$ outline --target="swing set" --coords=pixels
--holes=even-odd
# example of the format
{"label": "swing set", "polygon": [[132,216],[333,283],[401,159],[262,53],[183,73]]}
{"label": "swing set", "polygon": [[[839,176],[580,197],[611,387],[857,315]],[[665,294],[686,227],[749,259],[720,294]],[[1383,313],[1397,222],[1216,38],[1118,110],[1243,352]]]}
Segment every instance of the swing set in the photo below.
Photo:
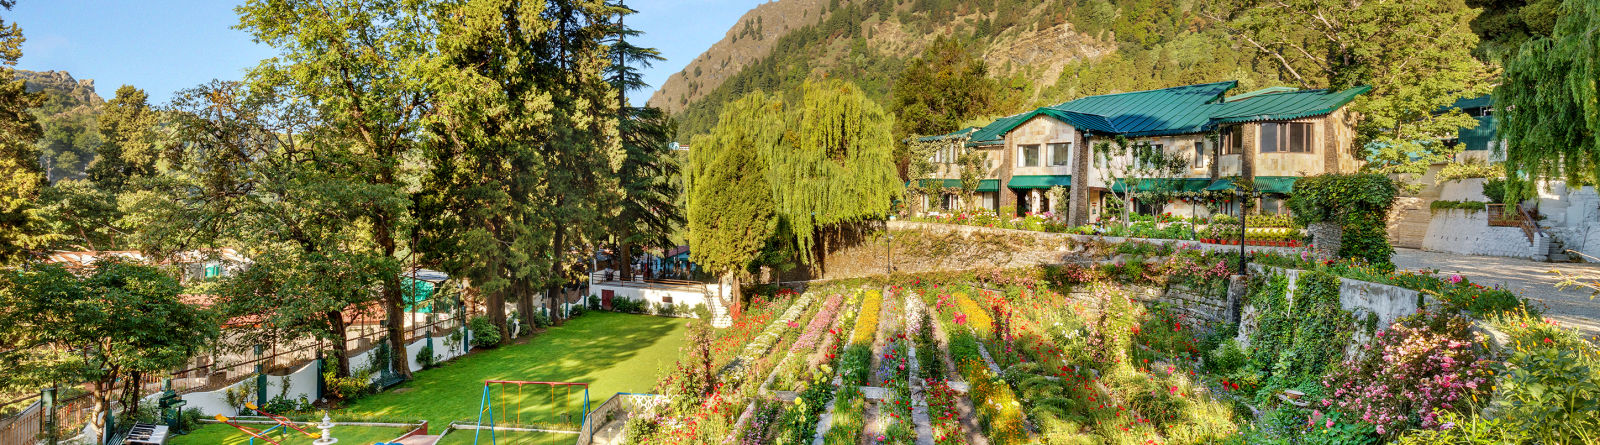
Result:
{"label": "swing set", "polygon": [[[477,424],[474,428],[474,445],[478,445],[483,431],[487,428],[491,445],[497,445],[496,430],[520,432],[534,432],[568,434],[579,434],[579,430],[586,422],[590,403],[588,383],[489,380],[484,382]],[[530,416],[529,423],[523,423],[523,413],[529,398],[540,397],[538,386],[547,386],[552,414],[543,417],[545,425],[553,428],[530,427],[541,420],[539,416]],[[571,408],[574,387],[582,387],[581,409],[576,423]],[[498,399],[502,422],[514,419],[508,426],[496,427],[494,390],[498,387]],[[510,409],[514,397],[516,408],[515,412]],[[535,387],[525,394],[524,389],[529,386]],[[514,386],[515,392],[509,389]]]}

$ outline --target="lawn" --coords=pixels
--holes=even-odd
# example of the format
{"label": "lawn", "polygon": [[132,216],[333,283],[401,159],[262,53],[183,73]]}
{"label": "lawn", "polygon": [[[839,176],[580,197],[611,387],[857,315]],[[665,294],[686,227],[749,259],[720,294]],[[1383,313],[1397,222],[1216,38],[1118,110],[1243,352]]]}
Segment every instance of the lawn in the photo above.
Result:
{"label": "lawn", "polygon": [[[249,436],[231,426],[220,424],[207,424],[189,434],[172,437],[167,443],[171,445],[245,445],[250,443]],[[407,428],[366,427],[356,426],[336,426],[331,432],[333,436],[338,439],[340,444],[356,445],[361,444],[369,445],[392,440],[409,431]],[[269,436],[283,445],[310,445],[314,439],[302,435],[297,431],[284,432],[281,428],[270,433]],[[264,430],[271,425],[250,424],[245,426]],[[305,425],[301,426],[314,433],[320,433],[320,431]],[[264,441],[256,440],[257,445],[271,445]]]}
{"label": "lawn", "polygon": [[[430,421],[430,430],[441,431],[454,420],[477,420],[485,380],[588,382],[591,407],[600,404],[617,392],[649,392],[661,371],[669,368],[676,359],[683,339],[687,320],[681,319],[595,311],[567,322],[564,326],[548,330],[523,343],[482,351],[448,362],[439,368],[418,372],[414,379],[378,395],[368,396],[333,414],[337,418],[384,419],[390,421]],[[567,421],[579,422],[581,414],[581,386],[568,397],[566,388],[553,391],[547,386],[518,387],[494,385],[492,389],[497,423],[556,426]],[[470,431],[458,431],[450,435],[470,436]]]}

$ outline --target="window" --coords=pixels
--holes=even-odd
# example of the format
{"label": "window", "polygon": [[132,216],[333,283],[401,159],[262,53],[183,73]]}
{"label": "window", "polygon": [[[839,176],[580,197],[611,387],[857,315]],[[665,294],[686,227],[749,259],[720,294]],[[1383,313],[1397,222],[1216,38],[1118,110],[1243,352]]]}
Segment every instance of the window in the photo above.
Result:
{"label": "window", "polygon": [[1069,165],[1071,153],[1071,143],[1055,143],[1047,145],[1051,154],[1051,165],[1058,166],[1064,166]]}
{"label": "window", "polygon": [[1204,169],[1208,167],[1207,160],[1206,151],[1207,142],[1203,140],[1201,141],[1197,141],[1194,145],[1194,158],[1193,167],[1197,169]]}
{"label": "window", "polygon": [[1136,145],[1133,151],[1134,163],[1134,168],[1140,170],[1146,170],[1158,167],[1149,161],[1164,153],[1164,144],[1148,144]]}
{"label": "window", "polygon": [[1313,128],[1311,123],[1263,123],[1261,126],[1260,153],[1276,153],[1280,152],[1293,153],[1308,153],[1313,151]]}
{"label": "window", "polygon": [[1239,126],[1234,126],[1226,128],[1222,133],[1222,155],[1232,155],[1241,154],[1243,145],[1242,138],[1242,133]]}
{"label": "window", "polygon": [[1040,166],[1040,145],[1021,145],[1019,148],[1018,167],[1035,167]]}

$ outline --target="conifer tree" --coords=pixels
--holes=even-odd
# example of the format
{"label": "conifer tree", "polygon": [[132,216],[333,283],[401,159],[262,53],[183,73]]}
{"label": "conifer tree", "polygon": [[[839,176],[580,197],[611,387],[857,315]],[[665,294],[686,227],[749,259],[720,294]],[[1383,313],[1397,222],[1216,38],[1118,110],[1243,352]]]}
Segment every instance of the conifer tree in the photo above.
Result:
{"label": "conifer tree", "polygon": [[696,137],[691,145],[691,159],[688,174],[688,205],[686,210],[691,257],[695,263],[719,275],[722,286],[733,299],[733,313],[736,317],[741,310],[740,274],[758,255],[779,225],[768,170],[769,161],[762,156],[776,144],[783,129],[783,103],[774,97],[759,92],[750,94],[724,108],[717,124],[709,134]]}
{"label": "conifer tree", "polygon": [[680,172],[669,146],[675,125],[658,107],[631,107],[625,94],[647,88],[639,70],[663,59],[656,49],[639,47],[628,42],[628,38],[638,36],[640,32],[626,26],[624,18],[635,11],[618,2],[617,22],[612,31],[616,39],[610,46],[612,64],[607,67],[608,79],[617,94],[619,132],[625,156],[619,173],[621,192],[615,216],[610,217],[608,226],[617,244],[620,269],[623,277],[633,277],[632,258],[637,244],[662,248],[669,248],[671,232],[684,223],[682,213],[676,204],[680,191],[675,178]]}
{"label": "conifer tree", "polygon": [[[24,82],[16,77],[13,67],[21,56],[22,32],[16,23],[7,23],[0,16],[0,265],[14,264],[26,258],[29,252],[47,244],[52,238],[44,229],[35,205],[45,181],[44,171],[39,164],[39,154],[34,142],[43,134],[36,118],[28,109],[42,104],[43,95],[26,91]],[[2,0],[0,6],[9,11],[14,4],[14,0]]]}

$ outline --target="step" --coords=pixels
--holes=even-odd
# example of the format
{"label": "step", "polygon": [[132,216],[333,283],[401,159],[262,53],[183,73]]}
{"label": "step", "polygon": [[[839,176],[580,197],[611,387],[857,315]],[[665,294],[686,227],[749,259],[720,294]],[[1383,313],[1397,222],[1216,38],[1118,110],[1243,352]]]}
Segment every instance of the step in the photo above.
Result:
{"label": "step", "polygon": [[403,445],[433,445],[437,443],[442,436],[436,435],[413,435],[392,443]]}

